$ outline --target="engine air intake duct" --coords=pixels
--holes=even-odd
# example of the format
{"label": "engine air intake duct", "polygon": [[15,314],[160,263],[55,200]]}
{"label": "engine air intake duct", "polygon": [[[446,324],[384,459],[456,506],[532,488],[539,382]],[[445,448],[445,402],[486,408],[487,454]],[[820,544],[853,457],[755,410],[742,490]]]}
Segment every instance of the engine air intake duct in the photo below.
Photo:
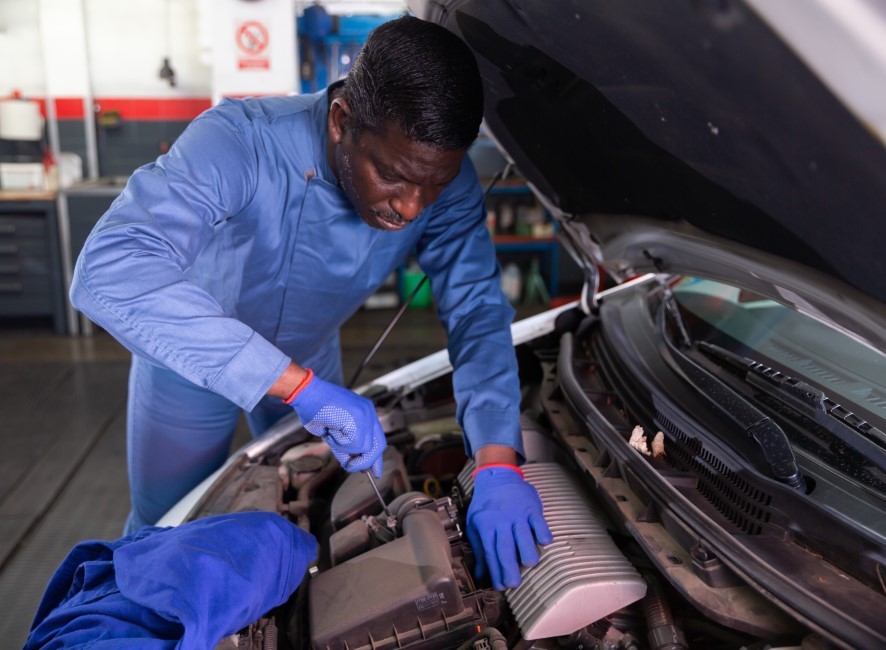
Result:
{"label": "engine air intake duct", "polygon": [[416,509],[402,517],[403,536],[348,560],[312,578],[309,587],[309,619],[312,648],[316,650],[386,650],[434,640],[433,648],[455,647],[475,633],[478,625],[487,625],[483,595],[461,595],[454,569],[461,559],[453,560],[447,533],[435,510]]}
{"label": "engine air intake duct", "polygon": [[[646,591],[646,582],[617,547],[607,531],[604,516],[588,495],[588,489],[561,465],[554,463],[530,463],[522,466],[526,480],[538,490],[544,506],[545,516],[553,535],[553,542],[542,549],[537,566],[523,570],[521,586],[506,591],[506,597],[524,638],[529,640],[569,635],[642,598]],[[466,496],[473,491],[472,462],[459,475],[458,480]]]}

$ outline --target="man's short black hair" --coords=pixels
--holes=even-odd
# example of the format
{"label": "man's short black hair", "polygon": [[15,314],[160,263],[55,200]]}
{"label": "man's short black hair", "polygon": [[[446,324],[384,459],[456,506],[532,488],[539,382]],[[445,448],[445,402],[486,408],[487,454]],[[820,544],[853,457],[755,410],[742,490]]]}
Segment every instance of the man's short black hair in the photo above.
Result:
{"label": "man's short black hair", "polygon": [[456,36],[440,26],[408,15],[379,25],[370,33],[345,81],[344,94],[351,111],[351,127],[358,133],[365,130],[382,136],[389,125],[397,125],[406,137],[446,151],[466,150],[477,137],[483,112],[482,86],[476,61],[468,47]]}

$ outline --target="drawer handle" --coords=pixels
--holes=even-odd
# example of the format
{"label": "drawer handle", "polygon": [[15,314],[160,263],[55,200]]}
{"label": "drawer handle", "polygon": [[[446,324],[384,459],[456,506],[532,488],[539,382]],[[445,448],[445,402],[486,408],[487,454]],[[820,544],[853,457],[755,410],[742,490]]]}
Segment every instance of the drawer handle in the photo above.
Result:
{"label": "drawer handle", "polygon": [[22,293],[23,289],[23,285],[19,283],[0,283],[0,293]]}
{"label": "drawer handle", "polygon": [[13,224],[0,224],[0,234],[16,234],[16,226]]}
{"label": "drawer handle", "polygon": [[0,245],[0,254],[16,254],[19,250],[19,246],[12,244],[7,245]]}

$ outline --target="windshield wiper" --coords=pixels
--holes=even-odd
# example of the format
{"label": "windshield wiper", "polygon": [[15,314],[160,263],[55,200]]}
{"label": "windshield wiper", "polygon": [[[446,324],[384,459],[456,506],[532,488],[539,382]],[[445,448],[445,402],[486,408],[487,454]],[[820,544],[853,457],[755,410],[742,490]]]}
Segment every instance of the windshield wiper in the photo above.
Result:
{"label": "windshield wiper", "polygon": [[877,466],[882,471],[886,471],[886,433],[828,397],[823,391],[803,381],[785,374],[753,359],[742,356],[716,345],[699,340],[695,345],[710,358],[722,365],[730,366],[739,378],[785,406],[810,419]]}
{"label": "windshield wiper", "polygon": [[716,411],[727,417],[742,433],[744,442],[750,442],[762,457],[768,468],[771,477],[802,492],[806,492],[806,484],[798,465],[788,438],[779,425],[723,381],[689,357],[686,353],[671,341],[665,330],[665,314],[670,315],[677,325],[681,344],[685,348],[691,348],[693,344],[675,302],[674,294],[666,289],[662,297],[662,305],[658,313],[658,325],[660,334],[674,361],[685,377]]}

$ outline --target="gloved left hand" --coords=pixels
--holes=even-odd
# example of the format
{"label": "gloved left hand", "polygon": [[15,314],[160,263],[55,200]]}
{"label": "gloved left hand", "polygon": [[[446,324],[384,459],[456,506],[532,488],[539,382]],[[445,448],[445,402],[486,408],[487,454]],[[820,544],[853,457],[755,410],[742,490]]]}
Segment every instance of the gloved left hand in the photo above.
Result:
{"label": "gloved left hand", "polygon": [[539,557],[536,542],[543,545],[552,542],[553,536],[544,518],[542,502],[536,489],[523,478],[522,473],[518,468],[505,465],[480,466],[475,475],[473,495],[467,517],[467,535],[476,556],[475,574],[479,578],[483,577],[488,569],[494,588],[500,590],[518,586],[521,580],[520,565],[533,566],[538,563]]}
{"label": "gloved left hand", "polygon": [[319,378],[311,373],[289,403],[299,416],[306,430],[326,441],[344,469],[350,472],[362,471],[370,468],[376,477],[380,477],[382,472],[382,454],[386,446],[386,439],[374,406],[369,400],[347,389]]}

